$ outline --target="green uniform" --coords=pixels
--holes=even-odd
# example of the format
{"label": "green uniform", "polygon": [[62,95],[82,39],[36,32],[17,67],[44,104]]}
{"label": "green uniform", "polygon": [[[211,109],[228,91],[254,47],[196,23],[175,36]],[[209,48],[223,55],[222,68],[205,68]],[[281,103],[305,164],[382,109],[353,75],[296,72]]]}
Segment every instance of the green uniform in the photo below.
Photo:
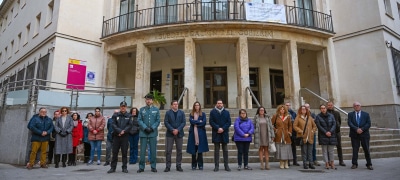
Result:
{"label": "green uniform", "polygon": [[[145,166],[145,162],[146,148],[148,142],[150,146],[151,161],[150,159],[151,164],[151,168],[156,168],[156,151],[157,141],[158,131],[158,127],[160,123],[160,115],[159,110],[157,107],[153,106],[147,106],[140,108],[140,109],[138,117],[139,128],[140,146],[140,157],[139,168],[144,170]],[[152,128],[154,132],[148,133],[146,133],[145,130],[147,128]]]}

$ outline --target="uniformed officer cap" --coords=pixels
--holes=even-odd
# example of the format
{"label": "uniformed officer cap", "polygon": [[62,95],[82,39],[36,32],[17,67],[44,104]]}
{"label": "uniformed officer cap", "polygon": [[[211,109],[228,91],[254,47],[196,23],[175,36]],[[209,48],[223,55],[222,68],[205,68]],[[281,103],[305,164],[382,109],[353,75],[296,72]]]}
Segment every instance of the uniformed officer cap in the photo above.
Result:
{"label": "uniformed officer cap", "polygon": [[127,103],[124,101],[123,100],[120,104],[120,106],[127,106]]}
{"label": "uniformed officer cap", "polygon": [[151,94],[147,94],[144,98],[148,99],[152,99],[153,101],[153,95]]}

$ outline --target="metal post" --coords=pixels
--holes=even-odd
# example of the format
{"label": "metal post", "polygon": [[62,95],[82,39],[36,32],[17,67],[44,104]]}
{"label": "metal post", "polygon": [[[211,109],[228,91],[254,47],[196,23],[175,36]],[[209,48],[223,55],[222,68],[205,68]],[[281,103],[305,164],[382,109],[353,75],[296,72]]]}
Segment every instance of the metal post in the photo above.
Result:
{"label": "metal post", "polygon": [[332,13],[330,9],[330,18],[331,22],[330,27],[331,25],[331,31],[334,32],[333,22]]}

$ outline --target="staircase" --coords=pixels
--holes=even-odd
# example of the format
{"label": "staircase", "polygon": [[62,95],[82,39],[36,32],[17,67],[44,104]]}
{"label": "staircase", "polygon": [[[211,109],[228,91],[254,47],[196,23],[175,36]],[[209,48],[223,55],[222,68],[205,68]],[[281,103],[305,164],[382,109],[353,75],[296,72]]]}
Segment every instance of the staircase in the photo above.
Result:
{"label": "staircase", "polygon": [[[371,158],[373,159],[377,158],[400,157],[400,130],[386,130],[371,126],[370,131],[371,136],[370,143]],[[157,163],[165,163],[165,131],[166,129],[163,122],[166,110],[161,110],[160,112],[161,122],[159,128],[159,134],[157,148]],[[350,138],[348,137],[349,129],[347,125],[347,121],[342,117],[343,120],[341,129],[342,135],[342,140],[343,156],[345,160],[351,160],[352,156],[352,150]],[[204,163],[214,163],[214,146],[211,140],[211,128],[209,124],[208,116],[211,109],[202,109],[207,115],[207,123],[206,128],[210,152],[203,153]],[[190,124],[188,120],[184,129],[185,134],[183,142],[183,154],[182,163],[191,163],[191,154],[186,153],[186,148],[188,135],[188,131]],[[232,163],[237,162],[237,152],[235,142],[229,142],[228,146],[229,162]],[[253,143],[251,142],[249,154],[249,162],[259,162],[258,153],[258,149],[255,148]],[[231,115],[232,125],[238,115],[239,109],[228,109]],[[322,159],[322,148],[317,143],[317,158],[320,162]],[[256,113],[256,109],[247,110],[248,116],[252,119]],[[105,141],[103,141],[102,148],[102,157],[101,161],[105,162]],[[297,157],[300,162],[301,160],[301,151],[299,145],[297,148]],[[271,116],[275,113],[276,109],[266,109],[268,114]],[[173,150],[172,155],[172,162],[175,162],[176,153],[174,148]],[[359,158],[364,159],[362,148],[359,149]],[[190,110],[185,110],[186,119],[188,119]],[[231,126],[229,133],[231,138],[233,132],[233,126]],[[275,161],[273,155],[270,155],[270,161]],[[83,154],[78,155],[78,159],[83,159]],[[220,151],[220,162],[222,162],[222,151]],[[338,160],[337,156],[337,152],[335,149],[335,160]],[[121,154],[118,160],[121,161]],[[129,155],[129,149],[128,151],[128,157]],[[146,157],[147,159],[147,152]]]}

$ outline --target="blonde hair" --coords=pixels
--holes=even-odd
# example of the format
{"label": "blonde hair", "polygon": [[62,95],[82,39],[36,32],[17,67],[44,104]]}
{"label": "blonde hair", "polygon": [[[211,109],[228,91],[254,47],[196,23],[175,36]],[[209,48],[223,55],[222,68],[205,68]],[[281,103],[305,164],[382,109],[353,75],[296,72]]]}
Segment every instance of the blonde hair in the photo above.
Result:
{"label": "blonde hair", "polygon": [[288,110],[285,105],[280,105],[277,107],[276,114],[276,115],[280,115],[280,111],[283,107],[284,111],[285,109],[284,116],[290,115],[288,113]]}

